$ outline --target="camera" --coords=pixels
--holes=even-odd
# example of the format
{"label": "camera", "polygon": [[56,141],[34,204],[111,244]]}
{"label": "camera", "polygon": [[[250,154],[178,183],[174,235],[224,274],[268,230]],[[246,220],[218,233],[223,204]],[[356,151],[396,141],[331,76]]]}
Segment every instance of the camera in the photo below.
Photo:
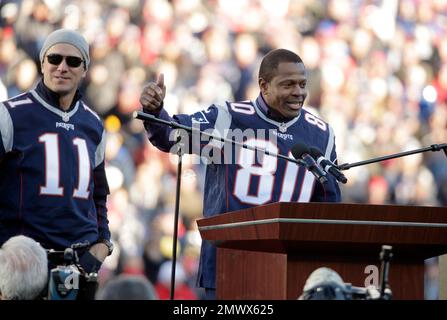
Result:
{"label": "camera", "polygon": [[98,286],[98,274],[95,272],[87,273],[79,263],[79,259],[78,252],[85,252],[89,246],[89,242],[73,244],[71,247],[61,251],[56,251],[52,249],[47,251],[48,259],[56,267],[51,269],[49,277],[47,300],[93,300]]}
{"label": "camera", "polygon": [[338,273],[329,268],[323,267],[317,269],[311,273],[305,284],[302,295],[297,299],[302,300],[392,300],[392,292],[389,286],[388,282],[389,264],[392,257],[392,247],[387,245],[383,245],[380,255],[380,259],[382,264],[381,269],[381,285],[379,289],[374,286],[369,286],[365,288],[353,286],[351,283],[345,283]]}

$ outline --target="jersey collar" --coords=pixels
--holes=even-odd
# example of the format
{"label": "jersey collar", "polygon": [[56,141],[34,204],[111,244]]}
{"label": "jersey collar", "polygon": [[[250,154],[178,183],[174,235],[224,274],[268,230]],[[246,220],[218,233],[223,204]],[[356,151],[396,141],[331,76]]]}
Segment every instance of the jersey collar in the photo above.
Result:
{"label": "jersey collar", "polygon": [[285,133],[289,127],[293,125],[294,123],[298,121],[301,115],[301,110],[298,116],[290,120],[284,119],[284,121],[277,121],[277,119],[272,118],[269,111],[269,107],[262,96],[262,94],[260,94],[257,98],[254,105],[257,113],[259,117],[260,117],[267,122],[268,122],[278,127],[278,128],[280,132]]}
{"label": "jersey collar", "polygon": [[[43,78],[42,78],[37,85],[35,89],[35,90],[39,95],[42,99],[43,99],[49,104],[60,109],[62,109],[59,104],[59,99],[60,95],[57,93],[48,88],[44,83]],[[70,106],[68,110],[69,111],[74,108],[74,107],[79,100],[81,100],[82,96],[78,89],[76,91]]]}
{"label": "jersey collar", "polygon": [[72,109],[68,112],[66,112],[58,108],[51,105],[44,100],[36,91],[37,90],[31,90],[30,92],[37,101],[44,107],[50,111],[61,117],[64,122],[68,122],[72,116],[76,113],[79,108],[79,101],[76,102],[73,109]]}

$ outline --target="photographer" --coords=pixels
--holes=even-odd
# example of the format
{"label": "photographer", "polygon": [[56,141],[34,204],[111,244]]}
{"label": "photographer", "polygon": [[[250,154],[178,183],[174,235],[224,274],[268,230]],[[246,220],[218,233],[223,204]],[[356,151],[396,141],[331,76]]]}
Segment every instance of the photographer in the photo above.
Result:
{"label": "photographer", "polygon": [[22,236],[14,236],[4,243],[0,250],[0,300],[32,300],[37,298],[42,291],[46,288],[48,276],[47,263],[48,265],[46,252],[39,243],[28,237]]}

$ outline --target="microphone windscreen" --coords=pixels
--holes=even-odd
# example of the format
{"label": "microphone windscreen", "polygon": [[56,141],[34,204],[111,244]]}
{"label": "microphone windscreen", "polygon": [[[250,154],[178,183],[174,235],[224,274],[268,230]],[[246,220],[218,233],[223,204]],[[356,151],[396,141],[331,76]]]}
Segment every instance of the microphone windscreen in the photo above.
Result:
{"label": "microphone windscreen", "polygon": [[323,153],[317,148],[315,147],[310,147],[309,150],[311,156],[315,159],[317,159],[322,156],[324,157]]}
{"label": "microphone windscreen", "polygon": [[303,154],[309,153],[309,149],[306,145],[302,143],[297,143],[299,144],[294,145],[291,149],[292,154],[295,159],[299,159],[301,158]]}

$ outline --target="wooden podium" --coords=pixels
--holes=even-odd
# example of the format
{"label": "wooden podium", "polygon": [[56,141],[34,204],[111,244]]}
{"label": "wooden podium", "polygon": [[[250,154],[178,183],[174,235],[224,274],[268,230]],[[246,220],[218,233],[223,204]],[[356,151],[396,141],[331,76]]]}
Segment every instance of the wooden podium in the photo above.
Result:
{"label": "wooden podium", "polygon": [[346,283],[361,287],[365,287],[365,279],[370,276],[380,277],[380,261],[379,256],[382,245],[391,245],[393,249],[393,257],[390,264],[389,283],[393,293],[393,299],[424,299],[424,259],[447,253],[447,209],[438,207],[421,207],[378,205],[368,205],[333,203],[275,203],[197,220],[202,239],[213,241],[217,246],[217,273],[216,278],[218,299],[297,299],[301,294],[306,280],[312,271],[323,266],[328,267],[336,271]]}

